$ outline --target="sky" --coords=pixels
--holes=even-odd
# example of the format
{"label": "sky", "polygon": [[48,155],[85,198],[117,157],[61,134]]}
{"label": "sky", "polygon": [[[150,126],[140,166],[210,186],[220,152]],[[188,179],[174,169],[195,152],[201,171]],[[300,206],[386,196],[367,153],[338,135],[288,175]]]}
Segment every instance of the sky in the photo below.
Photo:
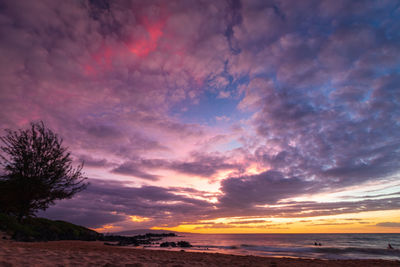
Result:
{"label": "sky", "polygon": [[62,200],[38,215],[53,219],[65,220],[105,232],[147,228],[204,233],[296,233],[321,232],[400,232],[400,3],[396,0],[365,1],[349,0],[294,1],[276,0],[204,0],[138,1],[118,0],[40,1],[2,0],[0,7],[0,129],[22,129],[39,120],[62,137],[76,165],[83,161],[89,187],[69,200]]}

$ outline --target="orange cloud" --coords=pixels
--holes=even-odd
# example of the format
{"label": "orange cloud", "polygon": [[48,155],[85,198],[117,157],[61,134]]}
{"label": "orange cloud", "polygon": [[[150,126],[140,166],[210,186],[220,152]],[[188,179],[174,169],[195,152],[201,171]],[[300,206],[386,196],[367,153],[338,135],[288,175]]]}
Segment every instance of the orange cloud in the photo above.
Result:
{"label": "orange cloud", "polygon": [[130,220],[133,222],[142,222],[149,221],[150,219],[150,218],[138,216],[129,216]]}
{"label": "orange cloud", "polygon": [[114,229],[118,227],[113,226],[115,225],[109,224],[107,224],[100,227],[96,228],[89,228],[91,229],[98,232],[106,232],[112,230],[116,230]]}

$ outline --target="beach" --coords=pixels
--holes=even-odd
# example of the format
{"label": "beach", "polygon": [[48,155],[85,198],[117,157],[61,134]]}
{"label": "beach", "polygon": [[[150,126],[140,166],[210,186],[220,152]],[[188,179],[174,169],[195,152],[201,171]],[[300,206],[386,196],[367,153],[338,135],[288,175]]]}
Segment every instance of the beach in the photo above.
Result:
{"label": "beach", "polygon": [[151,250],[143,248],[118,247],[106,246],[103,242],[95,241],[91,242],[87,241],[62,241],[40,242],[18,242],[0,239],[0,266],[110,266],[108,267],[117,266],[169,266],[173,267],[184,266],[276,266],[322,266],[327,267],[332,266],[400,266],[400,261],[374,260],[329,260],[263,257],[257,256],[243,256],[215,253],[177,251]]}

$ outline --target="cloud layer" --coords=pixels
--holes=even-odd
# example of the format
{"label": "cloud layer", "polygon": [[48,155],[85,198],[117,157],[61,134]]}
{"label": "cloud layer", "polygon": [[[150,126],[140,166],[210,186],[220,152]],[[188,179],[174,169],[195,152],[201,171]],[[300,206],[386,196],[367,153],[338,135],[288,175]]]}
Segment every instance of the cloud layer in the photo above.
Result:
{"label": "cloud layer", "polygon": [[[0,127],[13,129],[27,126],[30,121],[42,120],[63,137],[77,162],[85,160],[85,170],[93,183],[88,190],[69,202],[61,202],[47,212],[47,216],[67,218],[94,228],[109,223],[129,228],[129,216],[148,218],[141,223],[146,227],[177,224],[227,216],[268,216],[299,217],[394,209],[399,209],[398,195],[393,195],[383,186],[398,179],[400,154],[400,53],[400,7],[397,1],[256,1],[88,1],[70,2],[5,0],[0,6],[0,34],[7,37],[0,41]],[[368,191],[355,201],[345,201],[339,198],[334,201],[316,201],[311,197],[372,186],[383,189],[368,199]],[[273,205],[283,205],[279,210]]]}

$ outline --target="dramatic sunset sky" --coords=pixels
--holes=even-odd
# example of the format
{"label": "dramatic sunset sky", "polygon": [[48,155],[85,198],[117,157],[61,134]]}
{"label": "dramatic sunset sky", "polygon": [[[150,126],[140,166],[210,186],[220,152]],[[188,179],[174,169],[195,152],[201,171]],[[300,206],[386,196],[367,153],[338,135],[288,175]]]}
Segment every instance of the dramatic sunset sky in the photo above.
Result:
{"label": "dramatic sunset sky", "polygon": [[400,2],[396,0],[366,1],[349,0],[303,1],[234,0],[108,1],[2,0],[0,7],[0,129],[26,128],[33,121],[42,121],[63,138],[77,164],[82,161],[90,186],[70,200],[60,201],[39,216],[69,221],[106,232],[146,228],[215,233],[384,232],[400,232]]}

